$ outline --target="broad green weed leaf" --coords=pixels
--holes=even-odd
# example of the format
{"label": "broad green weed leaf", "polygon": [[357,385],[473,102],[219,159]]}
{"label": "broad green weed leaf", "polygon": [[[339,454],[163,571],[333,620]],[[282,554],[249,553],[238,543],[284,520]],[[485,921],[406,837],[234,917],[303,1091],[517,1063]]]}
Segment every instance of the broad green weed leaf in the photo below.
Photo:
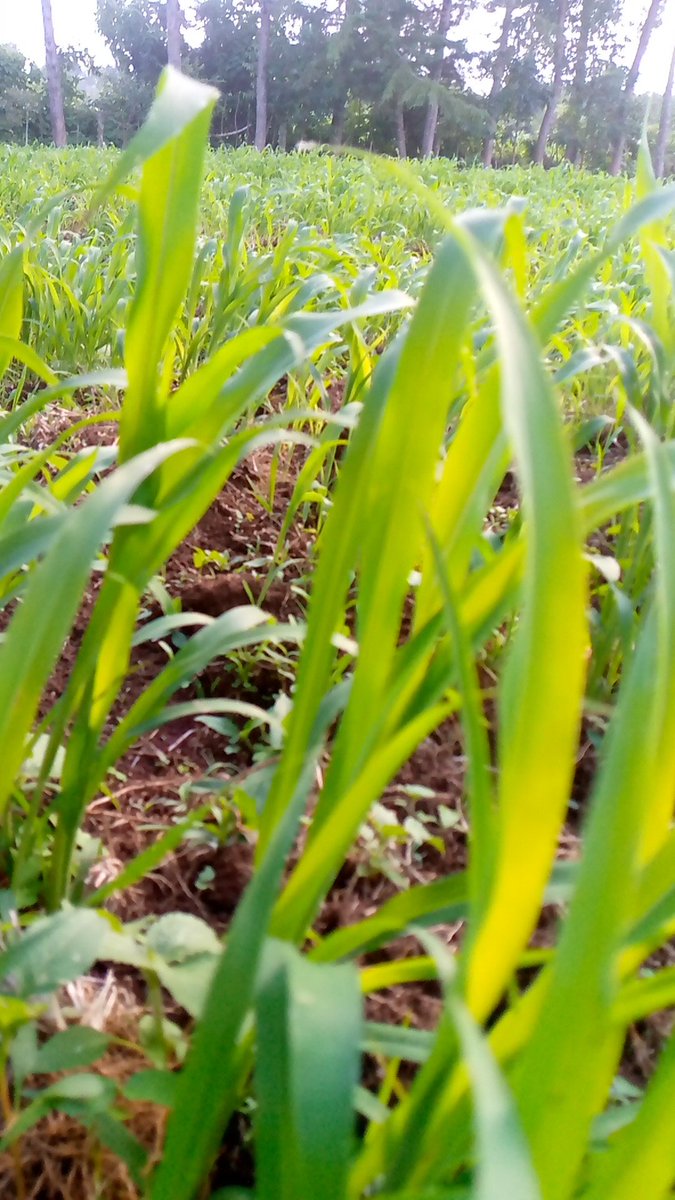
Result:
{"label": "broad green weed leaf", "polygon": [[103,937],[108,927],[105,919],[93,911],[70,909],[38,920],[19,936],[14,943],[0,954],[0,976],[6,988],[10,984],[23,998],[47,994],[87,972],[97,957]]}
{"label": "broad green weed leaf", "polygon": [[106,1052],[111,1040],[109,1036],[97,1030],[83,1026],[73,1026],[51,1037],[38,1048],[31,1073],[42,1074],[50,1074],[92,1065]]}
{"label": "broad green weed leaf", "polygon": [[180,963],[200,954],[218,954],[221,948],[219,940],[209,925],[192,914],[175,912],[166,914],[153,924],[147,936],[146,943],[149,948],[168,961],[174,963]]}
{"label": "broad green weed leaf", "polygon": [[162,1070],[146,1070],[135,1073],[124,1086],[124,1096],[132,1102],[147,1102],[169,1108],[173,1106],[175,1099],[177,1078],[174,1072]]}

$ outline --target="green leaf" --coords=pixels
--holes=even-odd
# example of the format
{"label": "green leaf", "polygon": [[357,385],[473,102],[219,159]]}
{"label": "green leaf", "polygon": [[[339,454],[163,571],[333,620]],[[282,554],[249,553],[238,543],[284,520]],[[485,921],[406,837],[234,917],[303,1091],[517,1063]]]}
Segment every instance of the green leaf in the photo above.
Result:
{"label": "green leaf", "polygon": [[467,994],[471,1011],[485,1017],[497,1001],[538,918],[542,898],[555,856],[559,833],[569,799],[583,699],[587,634],[586,615],[586,570],[582,553],[581,531],[573,486],[571,458],[555,394],[545,371],[532,332],[490,262],[477,246],[472,259],[494,319],[501,356],[503,417],[514,447],[527,532],[526,562],[521,615],[505,669],[500,696],[500,764],[496,847],[490,896],[480,928],[475,932],[468,970]]}
{"label": "green leaf", "polygon": [[83,1026],[75,1026],[56,1034],[40,1046],[34,1059],[33,1074],[49,1074],[92,1065],[105,1053],[110,1043],[110,1037],[94,1029]]}
{"label": "green leaf", "polygon": [[374,1022],[366,1022],[362,1046],[365,1053],[392,1059],[401,1059],[405,1061],[420,1064],[426,1062],[434,1045],[434,1035],[431,1031],[387,1025]]}
{"label": "green leaf", "polygon": [[0,980],[13,979],[15,988],[23,998],[49,993],[87,972],[96,960],[103,938],[109,927],[106,919],[93,911],[73,909],[38,919],[7,949],[0,955]]}
{"label": "green leaf", "polygon": [[146,121],[119,158],[114,169],[99,189],[94,198],[93,207],[100,207],[125,178],[137,167],[158,153],[188,128],[205,112],[209,112],[219,96],[217,91],[183,75],[170,68],[166,68],[161,79],[156,98]]}
{"label": "green leaf", "polygon": [[219,954],[221,949],[220,941],[209,925],[204,921],[188,913],[174,912],[161,917],[151,926],[146,939],[148,947],[168,962],[178,964],[197,956],[205,954]]}
{"label": "green leaf", "polygon": [[62,1110],[88,1121],[110,1109],[116,1100],[117,1088],[111,1080],[95,1074],[68,1075],[40,1092],[32,1102],[18,1114],[0,1142],[0,1149],[5,1150],[12,1146],[49,1112],[55,1110]]}
{"label": "green leaf", "polygon": [[[300,788],[278,828],[274,839],[237,909],[229,934],[225,952],[221,955],[201,1019],[197,1027],[185,1067],[179,1079],[176,1104],[169,1122],[164,1156],[153,1176],[150,1189],[151,1200],[190,1200],[209,1169],[222,1132],[236,1102],[242,1065],[240,1041],[245,1020],[252,1004],[259,962],[272,909],[288,854],[295,839],[307,792]],[[309,787],[313,768],[310,761],[305,787]]]}
{"label": "green leaf", "polygon": [[23,315],[24,263],[25,247],[21,243],[3,257],[0,263],[0,378],[1,381],[12,357],[12,339],[16,339],[20,336]]}
{"label": "green leaf", "polygon": [[664,1200],[671,1195],[675,1177],[675,1123],[672,1100],[675,1083],[675,1040],[672,1033],[660,1058],[643,1100],[633,1117],[632,1121],[614,1135],[608,1148],[592,1157],[589,1170],[590,1182],[584,1192],[584,1200],[631,1200],[638,1195],[646,1200]]}
{"label": "green leaf", "polygon": [[218,957],[214,953],[195,955],[179,965],[169,965],[162,963],[153,963],[153,968],[163,986],[173,997],[176,1002],[192,1017],[196,1019],[202,1016],[208,995],[217,969]]}
{"label": "green leaf", "polygon": [[[49,385],[56,385],[57,377],[35,351],[29,346],[15,338],[0,334],[0,367],[13,359],[17,359],[30,369],[34,374]],[[11,419],[6,417],[0,426],[5,433],[5,423]],[[41,397],[39,407],[43,407],[44,397]]]}
{"label": "green leaf", "polygon": [[319,1194],[323,1200],[344,1199],[354,1122],[353,1095],[359,1076],[359,1050],[361,1027],[361,999],[357,973],[354,967],[315,965],[305,961],[292,947],[273,943],[268,946],[260,978],[257,1007],[258,1050],[256,1072],[258,1106],[256,1128],[258,1191],[269,1200],[311,1200]]}
{"label": "green leaf", "polygon": [[142,1188],[144,1183],[144,1173],[148,1160],[148,1152],[140,1142],[120,1120],[107,1111],[97,1114],[90,1124],[93,1131],[101,1143],[114,1153],[127,1167],[132,1178],[138,1188]]}
{"label": "green leaf", "polygon": [[176,1073],[166,1070],[147,1070],[138,1072],[130,1078],[124,1086],[123,1093],[126,1099],[132,1102],[142,1102],[156,1104],[162,1107],[172,1108],[175,1102],[177,1078]]}
{"label": "green leaf", "polygon": [[[167,392],[161,376],[164,353],[189,281],[193,260],[199,192],[210,117],[217,95],[215,90],[168,69],[162,75],[155,102],[147,119],[127,149],[98,198],[99,202],[139,160],[145,163],[137,209],[138,219],[137,281],[126,329],[125,360],[129,383],[120,423],[120,459],[121,463],[165,437]],[[167,271],[169,249],[171,267]]]}
{"label": "green leaf", "polygon": [[178,442],[159,446],[140,456],[110,477],[71,516],[58,530],[43,560],[33,573],[24,594],[23,602],[12,618],[0,648],[0,743],[4,757],[4,768],[0,784],[0,813],[4,810],[15,777],[23,761],[25,740],[37,710],[43,689],[77,612],[95,554],[122,507],[126,505],[140,484],[168,457],[183,450],[187,444]]}
{"label": "green leaf", "polygon": [[449,924],[464,918],[468,911],[468,882],[466,874],[462,872],[428,884],[416,886],[386,902],[376,914],[348,927],[337,929],[310,951],[310,957],[317,962],[338,961],[377,949],[387,941],[392,940],[411,924]]}
{"label": "green leaf", "polygon": [[[14,996],[0,995],[0,1029],[5,1034],[12,1034],[29,1025],[40,1012],[40,1008]],[[3,975],[3,985],[5,979]],[[0,970],[2,969],[0,961]]]}

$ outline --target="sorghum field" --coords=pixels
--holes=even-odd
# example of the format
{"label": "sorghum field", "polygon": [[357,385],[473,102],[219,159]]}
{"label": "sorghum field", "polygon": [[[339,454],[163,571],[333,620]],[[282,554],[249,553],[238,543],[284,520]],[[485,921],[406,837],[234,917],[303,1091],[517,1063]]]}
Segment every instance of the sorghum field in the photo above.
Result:
{"label": "sorghum field", "polygon": [[226,1200],[655,1200],[672,1195],[675,1178],[675,952],[675,428],[675,188],[655,184],[646,147],[634,182],[559,170],[466,171],[438,161],[409,167],[366,157],[207,151],[212,91],[170,74],[146,124],[126,152],[0,149],[0,574],[2,598],[0,657],[0,1101],[3,1112],[0,1194],[12,1200]]}

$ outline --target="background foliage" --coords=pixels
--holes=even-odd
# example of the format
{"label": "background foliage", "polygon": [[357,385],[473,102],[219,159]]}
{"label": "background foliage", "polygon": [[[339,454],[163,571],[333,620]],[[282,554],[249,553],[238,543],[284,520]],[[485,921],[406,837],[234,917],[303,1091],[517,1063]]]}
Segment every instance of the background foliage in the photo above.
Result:
{"label": "background foliage", "polygon": [[[639,0],[510,0],[507,5],[485,0],[277,0],[236,0],[199,0],[183,18],[183,69],[221,91],[211,136],[214,144],[232,147],[255,141],[257,74],[262,10],[272,34],[265,49],[266,116],[261,143],[285,149],[304,141],[341,142],[407,157],[434,152],[468,161],[484,157],[488,139],[497,138],[490,161],[524,164],[532,158],[543,118],[553,102],[555,119],[545,149],[548,162],[568,161],[592,169],[609,167],[617,138],[625,135],[631,154],[636,148],[645,112],[645,98],[634,98],[629,68],[618,65],[619,54],[629,65],[648,6]],[[98,68],[87,55],[60,48],[69,140],[125,144],[141,122],[166,58],[165,5],[162,0],[97,0],[98,25],[114,61],[114,67]],[[0,137],[16,142],[49,140],[47,85],[42,72],[10,47],[0,47]],[[462,19],[481,10],[492,24],[483,50],[468,41]],[[666,0],[653,0],[666,23],[651,36],[671,36]],[[672,170],[672,140],[669,119],[663,170]],[[661,97],[652,104],[653,138],[656,142]]]}

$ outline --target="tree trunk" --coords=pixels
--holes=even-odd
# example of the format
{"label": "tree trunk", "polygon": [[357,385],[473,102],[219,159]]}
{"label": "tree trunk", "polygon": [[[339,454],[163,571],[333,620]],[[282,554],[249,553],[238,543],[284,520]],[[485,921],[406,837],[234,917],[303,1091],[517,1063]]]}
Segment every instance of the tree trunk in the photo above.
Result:
{"label": "tree trunk", "polygon": [[[439,103],[437,98],[432,95],[429,99],[422,142],[422,157],[432,157],[433,149],[439,115]],[[453,0],[443,0],[442,6],[439,16],[438,32],[439,42],[444,41],[447,36],[450,26],[453,4]],[[444,45],[440,43],[430,78],[432,83],[439,84],[442,76],[444,53]]]}
{"label": "tree trunk", "polygon": [[397,144],[398,154],[400,159],[407,159],[407,142],[405,122],[405,116],[403,100],[399,98],[397,101],[396,112],[396,124]]}
{"label": "tree trunk", "polygon": [[61,148],[67,144],[67,135],[65,121],[63,94],[59,61],[54,32],[51,0],[42,0],[42,11],[44,34],[47,78],[53,139],[55,146]]}
{"label": "tree trunk", "polygon": [[582,91],[587,81],[587,71],[590,37],[594,11],[597,0],[584,0],[581,13],[579,37],[577,45],[573,86],[574,91],[578,93]]}
{"label": "tree trunk", "polygon": [[493,163],[496,141],[496,128],[497,122],[493,109],[496,98],[503,85],[509,63],[509,40],[513,24],[513,18],[516,0],[507,0],[502,27],[499,45],[494,66],[492,84],[488,100],[489,120],[488,134],[485,139],[483,150],[483,165],[489,169]]}
{"label": "tree trunk", "polygon": [[624,85],[622,92],[618,115],[618,132],[615,140],[610,172],[614,176],[618,176],[622,170],[627,138],[627,122],[630,101],[634,93],[643,60],[648,48],[651,37],[659,22],[663,11],[665,0],[652,0],[642,28],[635,56]]}
{"label": "tree trunk", "polygon": [[331,125],[331,143],[335,146],[340,146],[344,143],[344,138],[346,119],[346,100],[341,99],[336,105],[333,111]]}
{"label": "tree trunk", "polygon": [[268,88],[268,77],[271,31],[271,17],[270,0],[260,0],[261,18],[258,45],[256,96],[256,114],[255,147],[260,151],[264,150],[267,142],[268,106],[267,100]]}
{"label": "tree trunk", "polygon": [[331,122],[331,143],[336,146],[340,146],[344,143],[348,104],[350,92],[349,79],[351,72],[350,56],[353,45],[353,22],[358,10],[357,0],[340,0],[336,13],[340,16],[341,22],[338,32],[334,36],[334,42],[337,51],[333,67],[337,79],[342,81],[341,89],[334,103]]}
{"label": "tree trunk", "polygon": [[181,12],[179,0],[166,0],[167,53],[168,64],[178,70],[181,69],[182,48],[181,41]]}
{"label": "tree trunk", "polygon": [[660,121],[655,160],[655,172],[658,178],[664,178],[666,171],[666,157],[671,130],[673,109],[673,90],[675,83],[675,46],[671,59],[669,74],[662,102]]}
{"label": "tree trunk", "polygon": [[496,138],[492,120],[490,121],[491,131],[485,138],[483,150],[483,166],[487,169],[491,168],[494,164],[494,157],[496,145]]}
{"label": "tree trunk", "polygon": [[548,142],[554,126],[558,107],[561,97],[561,93],[554,90],[546,106],[540,128],[535,149],[534,158],[535,165],[544,167]]}
{"label": "tree trunk", "polygon": [[555,123],[558,107],[562,98],[566,60],[566,49],[565,26],[569,8],[569,0],[558,0],[554,55],[554,75],[552,91],[545,110],[538,136],[534,157],[535,165],[543,166],[545,161],[547,145]]}
{"label": "tree trunk", "polygon": [[581,151],[581,120],[588,69],[588,59],[590,40],[594,14],[596,10],[597,0],[583,0],[580,16],[580,25],[575,58],[575,67],[572,87],[573,109],[576,127],[569,141],[567,152],[569,161],[578,168]]}

